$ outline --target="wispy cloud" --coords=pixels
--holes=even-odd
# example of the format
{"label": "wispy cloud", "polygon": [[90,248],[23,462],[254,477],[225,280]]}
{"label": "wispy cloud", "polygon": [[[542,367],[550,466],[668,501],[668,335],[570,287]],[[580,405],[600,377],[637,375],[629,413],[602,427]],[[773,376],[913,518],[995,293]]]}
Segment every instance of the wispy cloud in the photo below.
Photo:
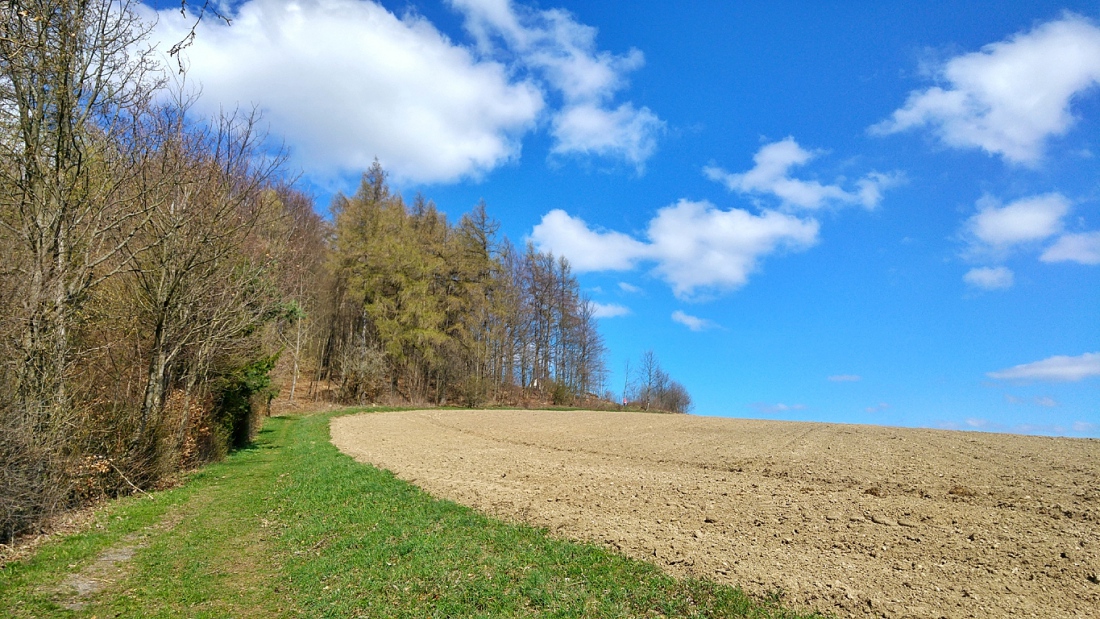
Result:
{"label": "wispy cloud", "polygon": [[1063,436],[1070,432],[1080,435],[1095,435],[1100,427],[1091,423],[1078,421],[1068,427],[1062,424],[1056,423],[1026,422],[1009,425],[983,418],[972,417],[966,419],[962,422],[950,421],[944,421],[937,424],[938,428],[953,430],[973,430],[985,432],[1004,432],[1018,434]]}
{"label": "wispy cloud", "polygon": [[718,326],[712,321],[687,314],[679,310],[675,310],[671,315],[671,319],[675,322],[683,325],[696,332],[707,330]]}
{"label": "wispy cloud", "polygon": [[613,303],[605,304],[593,301],[589,302],[592,311],[592,315],[596,318],[611,318],[629,315],[631,311],[628,307]]}
{"label": "wispy cloud", "polygon": [[1072,424],[1072,431],[1079,434],[1095,434],[1100,432],[1100,425],[1094,423],[1081,421],[1077,421]]}
{"label": "wispy cloud", "polygon": [[1089,377],[1100,376],[1100,351],[1076,356],[1054,356],[1035,362],[1018,365],[1002,370],[986,373],[989,377],[999,380],[1032,381],[1075,382]]}
{"label": "wispy cloud", "polygon": [[1086,265],[1100,265],[1100,231],[1066,234],[1062,236],[1039,257],[1042,262],[1075,262]]}
{"label": "wispy cloud", "polygon": [[782,403],[773,404],[765,403],[753,403],[750,406],[760,412],[767,414],[773,414],[785,412],[806,410],[807,406],[803,404],[797,404],[789,405]]}
{"label": "wispy cloud", "polygon": [[[965,256],[970,259],[1001,261],[1019,249],[1037,251],[1052,238],[1057,239],[1040,254],[1039,259],[1045,263],[1074,262],[1086,265],[1100,265],[1100,231],[1064,233],[1065,220],[1072,210],[1072,202],[1061,194],[1056,192],[1025,197],[1004,205],[991,196],[985,196],[977,202],[978,212],[966,220],[961,237],[968,243]],[[1012,287],[1013,282],[1012,271],[1004,266],[974,268],[963,277],[972,286],[989,290]]]}
{"label": "wispy cloud", "polygon": [[1007,403],[1017,405],[1025,405],[1029,404],[1041,407],[1048,408],[1059,407],[1058,401],[1049,396],[1039,396],[1029,399],[1016,396],[1007,393],[1004,397]]}
{"label": "wispy cloud", "polygon": [[863,379],[861,376],[852,374],[841,374],[829,376],[827,380],[831,382],[857,382]]}
{"label": "wispy cloud", "polygon": [[976,288],[987,290],[995,290],[1011,288],[1014,283],[1014,274],[1012,270],[1006,267],[1001,266],[999,267],[986,267],[974,268],[967,272],[963,278],[966,283]]}
{"label": "wispy cloud", "polygon": [[614,95],[628,84],[627,75],[645,65],[642,51],[633,48],[620,55],[601,50],[596,45],[597,29],[576,21],[573,15],[562,9],[538,10],[506,0],[451,0],[451,4],[464,13],[467,28],[477,40],[482,51],[492,55],[515,55],[517,64],[531,71],[552,90],[562,95],[563,105],[551,118],[554,154],[589,154],[623,159],[641,169],[655,150],[658,136],[664,131],[665,123],[646,107],[636,107],[630,102],[613,105]]}
{"label": "wispy cloud", "polygon": [[876,413],[884,411],[890,408],[890,404],[883,402],[872,406],[867,407],[863,410],[867,413]]}
{"label": "wispy cloud", "polygon": [[1007,431],[1021,434],[1044,435],[1065,435],[1067,431],[1066,427],[1060,424],[1030,423],[1021,423],[1006,428],[1003,424],[992,424],[984,429],[991,431]]}
{"label": "wispy cloud", "polygon": [[791,168],[805,165],[821,153],[803,149],[791,136],[783,140],[765,145],[754,156],[754,167],[745,173],[731,173],[719,167],[711,165],[704,168],[705,177],[725,185],[732,192],[768,195],[777,198],[783,207],[795,207],[805,209],[816,209],[829,205],[859,204],[869,209],[877,207],[885,190],[899,183],[901,179],[900,175],[872,172],[857,181],[853,190],[846,190],[838,184],[823,184],[815,180],[802,180],[791,177]]}
{"label": "wispy cloud", "polygon": [[1030,32],[1017,34],[1004,41],[988,44],[980,51],[951,58],[939,70],[937,76],[943,85],[912,92],[904,106],[894,112],[889,119],[871,127],[872,134],[884,135],[928,126],[946,145],[964,148],[979,148],[1013,163],[1035,165],[1042,157],[1048,137],[1064,134],[1075,121],[1070,104],[1078,94],[1100,83],[1100,30],[1088,19],[1072,14],[1064,18],[1039,25]]}
{"label": "wispy cloud", "polygon": [[633,294],[641,293],[642,289],[626,282],[619,282],[618,286],[623,293]]}

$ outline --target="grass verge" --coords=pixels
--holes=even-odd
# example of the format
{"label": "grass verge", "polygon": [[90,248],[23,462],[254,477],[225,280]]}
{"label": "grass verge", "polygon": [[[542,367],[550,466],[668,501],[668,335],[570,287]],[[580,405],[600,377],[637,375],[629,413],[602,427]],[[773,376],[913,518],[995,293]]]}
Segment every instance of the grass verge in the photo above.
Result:
{"label": "grass verge", "polygon": [[[181,487],[156,494],[117,501],[102,511],[88,531],[46,544],[31,558],[0,569],[0,615],[7,617],[541,617],[735,617],[798,619],[816,616],[791,612],[773,601],[753,601],[737,589],[704,581],[672,579],[651,565],[616,555],[599,547],[555,539],[534,528],[500,522],[453,503],[438,500],[387,472],[355,462],[335,449],[328,440],[328,415],[270,419],[253,447],[232,454],[225,462],[204,468]],[[93,575],[102,589],[83,598],[75,597],[67,584],[75,574]],[[102,569],[105,551],[129,548],[133,558]]]}

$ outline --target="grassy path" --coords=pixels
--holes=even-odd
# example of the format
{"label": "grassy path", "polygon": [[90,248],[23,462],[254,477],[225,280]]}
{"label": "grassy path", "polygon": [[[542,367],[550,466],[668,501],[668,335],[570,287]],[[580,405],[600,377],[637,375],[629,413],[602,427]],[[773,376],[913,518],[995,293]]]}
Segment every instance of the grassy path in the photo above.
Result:
{"label": "grassy path", "polygon": [[[535,529],[495,521],[454,503],[436,500],[385,471],[356,463],[336,450],[328,441],[328,415],[271,419],[255,445],[193,475],[186,485],[169,491],[115,502],[101,513],[88,531],[46,544],[32,558],[0,569],[0,616],[9,617],[586,617],[653,617],[657,616],[802,618],[773,604],[754,604],[735,589],[701,581],[676,581],[649,565],[617,556],[597,547],[553,539]],[[71,586],[82,579],[99,591],[78,597]]]}

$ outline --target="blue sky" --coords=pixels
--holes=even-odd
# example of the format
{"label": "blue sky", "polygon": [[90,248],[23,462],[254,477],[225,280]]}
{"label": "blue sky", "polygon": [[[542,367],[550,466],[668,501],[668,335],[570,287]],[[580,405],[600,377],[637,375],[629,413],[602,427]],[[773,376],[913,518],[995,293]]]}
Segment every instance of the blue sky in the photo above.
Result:
{"label": "blue sky", "polygon": [[[354,192],[361,171],[377,156],[403,193],[423,192],[454,218],[483,198],[509,238],[567,255],[602,314],[613,390],[621,389],[623,364],[649,348],[694,397],[696,414],[969,429],[1100,437],[1100,4],[1093,2],[756,3],[558,2],[539,4],[492,0],[380,3],[357,0],[252,0],[227,7],[234,25],[205,24],[187,54],[190,83],[201,86],[200,112],[256,104],[324,209],[334,191]],[[154,36],[173,41],[189,26],[166,8]]]}

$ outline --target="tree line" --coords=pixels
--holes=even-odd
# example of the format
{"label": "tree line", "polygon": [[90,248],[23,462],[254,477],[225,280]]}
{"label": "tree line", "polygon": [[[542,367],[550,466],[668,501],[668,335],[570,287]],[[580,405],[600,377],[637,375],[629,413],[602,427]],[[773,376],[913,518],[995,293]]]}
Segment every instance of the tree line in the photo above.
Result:
{"label": "tree line", "polygon": [[400,401],[475,406],[487,403],[516,403],[526,391],[548,396],[557,405],[598,397],[605,380],[604,347],[589,300],[583,294],[567,260],[527,247],[521,251],[496,235],[500,225],[489,217],[483,202],[452,225],[433,203],[418,195],[410,204],[388,187],[384,170],[376,163],[364,176],[359,191],[351,197],[337,196],[332,207],[334,227],[330,265],[332,290],[318,317],[317,378],[344,402]]}
{"label": "tree line", "polygon": [[[215,459],[250,440],[278,387],[288,399],[362,403],[559,405],[606,403],[606,350],[590,303],[565,259],[505,240],[482,202],[453,224],[424,196],[407,201],[390,187],[379,164],[368,169],[356,194],[334,199],[329,220],[317,214],[313,200],[287,180],[283,155],[269,148],[254,112],[199,118],[186,94],[171,84],[129,0],[25,0],[0,6],[0,280],[0,542],[36,525],[51,513],[100,497],[157,487],[181,470]],[[666,406],[651,387],[669,382],[657,381],[639,393],[648,409]]]}
{"label": "tree line", "polygon": [[279,332],[295,313],[291,284],[299,271],[320,265],[325,227],[309,200],[282,180],[280,155],[266,149],[254,114],[231,114],[212,119],[194,117],[189,99],[168,87],[154,50],[144,42],[148,31],[128,1],[28,0],[0,4],[0,248],[0,463],[0,539],[7,539],[53,512],[99,496],[157,486],[177,470],[216,458],[249,440],[255,427],[254,401],[270,389],[269,371],[276,362]]}

